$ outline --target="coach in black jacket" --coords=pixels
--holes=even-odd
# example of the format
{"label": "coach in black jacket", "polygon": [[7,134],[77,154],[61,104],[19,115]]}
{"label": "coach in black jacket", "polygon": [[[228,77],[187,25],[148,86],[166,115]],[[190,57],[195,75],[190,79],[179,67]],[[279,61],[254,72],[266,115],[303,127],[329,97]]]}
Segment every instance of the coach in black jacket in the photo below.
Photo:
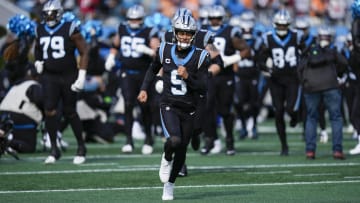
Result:
{"label": "coach in black jacket", "polygon": [[318,106],[322,97],[330,116],[333,139],[332,138],[333,144],[333,157],[336,159],[345,159],[342,147],[342,139],[343,135],[342,131],[343,125],[343,120],[341,112],[341,92],[339,88],[339,83],[337,79],[338,75],[346,70],[347,64],[346,58],[340,54],[333,48],[331,48],[330,43],[323,43],[321,36],[317,43],[312,45],[307,53],[302,60],[298,68],[299,78],[304,90],[304,97],[306,105],[307,117],[305,126],[306,156],[309,159],[315,159],[316,143],[316,130],[318,119]]}

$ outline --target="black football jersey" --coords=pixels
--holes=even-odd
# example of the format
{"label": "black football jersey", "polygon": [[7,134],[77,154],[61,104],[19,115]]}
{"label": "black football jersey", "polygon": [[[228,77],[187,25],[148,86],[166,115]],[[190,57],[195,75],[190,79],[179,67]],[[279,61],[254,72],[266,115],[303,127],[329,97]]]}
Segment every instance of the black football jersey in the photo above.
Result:
{"label": "black football jersey", "polygon": [[148,27],[142,27],[138,29],[132,29],[126,24],[120,24],[118,29],[118,33],[120,37],[120,51],[119,49],[120,56],[120,60],[123,69],[129,69],[142,71],[146,71],[146,70],[151,62],[152,58],[146,54],[140,53],[136,51],[136,46],[143,44],[149,47],[150,39],[157,36],[157,29]]}
{"label": "black football jersey", "polygon": [[36,31],[36,39],[35,44],[36,60],[44,61],[44,72],[54,73],[58,73],[77,72],[77,64],[75,54],[76,47],[74,42],[70,39],[73,34],[79,33],[79,26],[74,22],[61,22],[56,26],[52,28],[48,27],[45,23],[39,24]]}
{"label": "black football jersey", "polygon": [[301,52],[300,43],[302,45],[303,41],[302,35],[295,31],[289,30],[287,36],[283,39],[278,37],[275,32],[269,32],[265,34],[264,39],[264,43],[268,50],[268,54],[272,59],[273,62],[272,75],[296,75],[296,68],[299,60],[299,56]]}
{"label": "black football jersey", "polygon": [[248,45],[251,49],[251,53],[249,57],[243,58],[238,62],[238,70],[237,74],[240,78],[245,79],[252,79],[259,76],[260,71],[258,67],[257,68],[255,57],[259,49],[261,44],[261,40],[259,40],[255,38],[256,39],[252,39],[246,40],[246,41]]}
{"label": "black football jersey", "polygon": [[[217,30],[212,30],[210,25],[206,27],[213,35],[213,44],[217,49],[219,52],[226,56],[232,55],[235,54],[236,50],[233,45],[232,40],[233,37],[238,36],[240,37],[241,33],[241,31],[239,28],[231,26],[231,25],[224,24]],[[232,64],[231,66],[227,67],[224,68],[220,73],[220,75],[226,75],[233,74]]]}
{"label": "black football jersey", "polygon": [[[155,74],[163,66],[163,79],[164,85],[163,89],[162,102],[166,103],[172,106],[180,108],[185,111],[193,111],[195,108],[198,94],[205,94],[206,92],[207,80],[206,82],[207,74],[207,70],[210,63],[210,57],[207,51],[192,46],[187,54],[181,57],[178,56],[175,45],[171,43],[166,43],[162,42],[160,46],[157,58],[151,66]],[[191,86],[178,75],[177,70],[179,65],[185,66],[194,83]],[[145,84],[146,85],[141,88],[146,90],[149,84]]]}

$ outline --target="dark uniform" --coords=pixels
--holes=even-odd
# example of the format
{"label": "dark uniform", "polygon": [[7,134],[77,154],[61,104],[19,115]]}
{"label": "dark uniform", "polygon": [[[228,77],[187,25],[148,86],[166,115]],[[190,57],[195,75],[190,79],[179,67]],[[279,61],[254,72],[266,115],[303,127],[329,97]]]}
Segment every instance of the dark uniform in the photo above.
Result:
{"label": "dark uniform", "polygon": [[256,63],[255,57],[259,49],[262,41],[255,38],[251,39],[247,39],[246,41],[251,49],[251,56],[243,59],[237,63],[238,69],[236,73],[238,80],[236,83],[236,95],[237,102],[235,102],[235,106],[242,125],[242,128],[240,132],[240,139],[245,138],[248,134],[246,127],[246,118],[253,118],[254,122],[253,131],[253,138],[256,139],[257,137],[257,133],[256,129],[257,121],[256,121],[260,105],[259,102],[259,93],[258,88],[260,71]]}
{"label": "dark uniform", "polygon": [[[148,70],[144,81],[140,90],[148,90],[151,83],[154,79],[159,70],[163,67],[163,78],[164,86],[160,104],[160,109],[161,121],[164,133],[167,140],[164,146],[165,157],[168,161],[173,159],[165,156],[171,156],[175,153],[173,165],[169,181],[173,183],[185,161],[186,155],[186,149],[193,131],[194,120],[198,94],[206,95],[207,85],[207,70],[210,62],[210,58],[208,54],[205,50],[199,49],[193,46],[188,49],[182,51],[178,51],[175,44],[170,43],[166,43],[162,42],[155,59]],[[177,72],[178,66],[185,66],[189,76],[187,79],[182,79]]]}
{"label": "dark uniform", "polygon": [[[217,131],[216,126],[216,119],[218,113],[222,116],[226,132],[226,146],[228,151],[234,151],[234,147],[233,128],[234,117],[231,111],[233,103],[235,87],[233,64],[223,68],[219,74],[209,80],[209,86],[207,107],[206,112],[207,112],[205,129],[204,130],[206,138],[205,146],[201,153],[207,154],[212,147],[213,149],[213,144],[214,140],[218,139]],[[232,42],[233,37],[240,37],[241,33],[240,29],[232,26],[223,24],[217,31],[213,31],[210,26],[205,27],[213,33],[213,37],[214,39],[213,44],[217,49],[221,53],[227,56],[235,54],[236,50]]]}
{"label": "dark uniform", "polygon": [[[132,130],[133,120],[133,109],[136,102],[136,97],[139,91],[147,69],[152,60],[150,56],[140,53],[135,50],[135,46],[142,44],[148,46],[151,38],[156,37],[157,29],[148,27],[142,27],[138,29],[132,29],[126,24],[121,24],[118,29],[118,33],[120,37],[120,60],[122,65],[121,74],[122,92],[125,102],[125,124],[126,144],[130,144],[133,148]],[[152,146],[154,142],[151,133],[151,117],[150,106],[147,104],[140,105],[146,137],[144,144]]]}
{"label": "dark uniform", "polygon": [[[81,135],[82,133],[82,127],[81,122],[76,111],[76,92],[72,91],[71,88],[72,83],[76,80],[78,72],[77,63],[75,56],[75,52],[76,46],[74,42],[71,38],[72,35],[79,34],[79,26],[74,22],[69,22],[61,21],[59,24],[52,28],[43,23],[38,25],[36,33],[37,35],[35,43],[35,58],[39,61],[44,61],[44,68],[41,80],[44,93],[44,105],[45,111],[52,111],[56,110],[61,102],[64,115],[71,125],[78,143],[78,150],[77,154],[84,156],[86,152],[84,142]],[[46,116],[46,127],[50,134],[56,135],[58,116]],[[59,156],[59,152],[52,151],[52,155]],[[52,142],[55,142],[56,136]]]}
{"label": "dark uniform", "polygon": [[[285,37],[281,38],[274,32],[268,32],[263,37],[263,45],[261,49],[259,57],[260,57],[259,62],[260,67],[271,74],[271,76],[268,81],[273,104],[275,111],[276,128],[282,145],[281,155],[288,155],[288,146],[286,136],[286,126],[284,120],[284,115],[286,111],[291,117],[290,126],[294,127],[296,125],[298,117],[297,113],[300,103],[300,95],[301,95],[299,83],[297,76],[297,66],[300,54],[305,49],[304,40],[301,34],[295,31],[290,30]],[[269,69],[265,64],[268,57],[272,58],[273,67]]]}

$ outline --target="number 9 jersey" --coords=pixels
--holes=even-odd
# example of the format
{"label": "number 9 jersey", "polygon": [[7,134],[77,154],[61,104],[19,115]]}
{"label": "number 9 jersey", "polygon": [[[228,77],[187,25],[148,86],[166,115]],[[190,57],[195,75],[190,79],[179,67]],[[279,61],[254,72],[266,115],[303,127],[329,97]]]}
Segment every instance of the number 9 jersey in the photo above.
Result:
{"label": "number 9 jersey", "polygon": [[75,55],[76,46],[74,42],[71,38],[74,34],[80,33],[79,25],[75,22],[69,22],[61,21],[57,26],[51,27],[47,26],[44,22],[38,25],[36,31],[35,54],[36,60],[40,61],[44,61],[44,72],[56,74],[59,73],[64,74],[77,72],[77,63]]}

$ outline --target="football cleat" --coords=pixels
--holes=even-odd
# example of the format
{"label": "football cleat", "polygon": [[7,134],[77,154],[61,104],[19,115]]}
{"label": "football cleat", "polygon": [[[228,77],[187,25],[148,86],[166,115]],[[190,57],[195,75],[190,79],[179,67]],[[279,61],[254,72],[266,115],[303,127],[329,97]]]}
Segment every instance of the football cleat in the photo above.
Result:
{"label": "football cleat", "polygon": [[165,153],[163,153],[160,166],[159,172],[159,176],[162,183],[167,183],[169,180],[170,175],[172,167],[172,165],[173,161],[167,161],[165,158]]}
{"label": "football cleat", "polygon": [[153,147],[150,145],[144,144],[142,148],[142,154],[147,155],[148,155],[152,154],[153,150]]}
{"label": "football cleat", "polygon": [[54,164],[56,161],[57,160],[61,157],[61,154],[58,148],[54,148],[56,149],[52,149],[50,155],[45,159],[44,163],[47,164]]}
{"label": "football cleat", "polygon": [[183,177],[187,176],[187,168],[186,164],[184,164],[178,174],[178,177]]}
{"label": "football cleat", "polygon": [[355,147],[348,152],[352,155],[360,154],[360,143],[359,144],[358,143]]}
{"label": "football cleat", "polygon": [[221,141],[222,140],[218,139],[214,141],[214,146],[210,151],[211,154],[216,154],[220,153],[222,148]]}
{"label": "football cleat", "polygon": [[133,152],[133,148],[131,144],[127,144],[122,147],[122,152],[125,153],[132,153]]}
{"label": "football cleat", "polygon": [[86,159],[85,156],[75,156],[73,160],[73,164],[76,164],[77,165],[85,163]]}
{"label": "football cleat", "polygon": [[173,200],[174,198],[173,193],[174,187],[174,183],[167,182],[164,184],[163,191],[162,200]]}
{"label": "football cleat", "polygon": [[327,143],[328,141],[328,132],[327,134],[326,130],[322,130],[320,133],[320,142],[323,143]]}

